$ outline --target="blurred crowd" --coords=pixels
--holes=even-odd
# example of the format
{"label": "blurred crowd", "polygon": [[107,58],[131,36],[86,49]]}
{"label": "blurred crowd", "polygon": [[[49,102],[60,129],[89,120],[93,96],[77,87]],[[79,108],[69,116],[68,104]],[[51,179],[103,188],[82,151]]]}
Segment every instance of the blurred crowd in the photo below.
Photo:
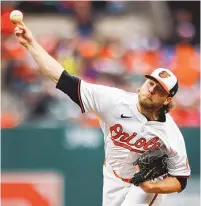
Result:
{"label": "blurred crowd", "polygon": [[[60,2],[44,2],[38,1],[31,6],[27,7],[25,2],[19,3],[17,8],[31,13],[37,10],[39,12],[55,12],[64,13],[68,15],[74,15],[77,20],[77,32],[75,36],[61,37],[58,35],[53,34],[37,37],[38,42],[71,74],[92,83],[100,84],[117,87],[135,93],[145,80],[143,75],[150,72],[158,67],[165,67],[170,69],[175,73],[179,80],[179,92],[175,97],[176,107],[171,114],[179,126],[188,127],[196,127],[200,126],[200,43],[197,37],[198,28],[194,24],[192,20],[192,14],[186,10],[177,10],[174,16],[174,31],[168,39],[162,40],[156,36],[147,38],[143,38],[136,42],[126,38],[122,40],[115,37],[101,37],[93,34],[93,23],[91,16],[95,8],[90,2],[77,3],[68,1]],[[10,128],[27,124],[44,125],[53,125],[70,122],[75,122],[82,125],[92,127],[98,127],[98,122],[94,114],[88,114],[82,115],[80,110],[66,95],[55,89],[55,85],[51,81],[40,74],[31,56],[27,53],[25,49],[18,44],[13,33],[13,26],[9,20],[9,14],[13,7],[5,6],[2,10],[2,25],[1,29],[2,41],[1,47],[2,51],[2,63],[1,67],[2,81],[2,105],[1,128]],[[109,2],[102,12],[119,14],[124,12],[125,2],[121,2],[107,1]],[[96,8],[102,8],[100,5]]]}

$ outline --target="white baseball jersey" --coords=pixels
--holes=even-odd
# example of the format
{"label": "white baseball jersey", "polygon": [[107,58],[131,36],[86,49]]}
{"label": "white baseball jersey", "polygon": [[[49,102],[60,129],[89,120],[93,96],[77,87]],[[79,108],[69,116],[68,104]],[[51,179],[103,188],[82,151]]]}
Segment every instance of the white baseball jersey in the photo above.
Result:
{"label": "white baseball jersey", "polygon": [[[166,114],[166,122],[148,121],[145,116],[140,113],[137,108],[138,94],[126,92],[120,89],[98,85],[87,83],[81,80],[80,87],[80,97],[82,112],[95,112],[97,115],[100,121],[101,128],[104,134],[105,152],[105,158],[106,164],[104,171],[103,206],[108,205],[112,206],[125,205],[125,206],[142,204],[147,205],[156,205],[150,202],[155,200],[155,194],[146,194],[140,188],[124,182],[118,177],[125,178],[132,178],[135,172],[135,168],[133,163],[143,152],[160,146],[165,145],[169,154],[168,170],[170,175],[180,177],[186,177],[190,176],[190,169],[186,152],[185,143],[181,133],[174,121],[169,114]],[[129,194],[134,191],[131,199],[129,200]]]}

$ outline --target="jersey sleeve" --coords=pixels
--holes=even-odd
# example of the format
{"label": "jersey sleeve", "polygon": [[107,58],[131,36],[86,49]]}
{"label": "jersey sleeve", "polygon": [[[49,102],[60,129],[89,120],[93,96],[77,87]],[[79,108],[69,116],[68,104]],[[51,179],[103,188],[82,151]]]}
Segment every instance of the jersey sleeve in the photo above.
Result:
{"label": "jersey sleeve", "polygon": [[113,106],[118,97],[121,94],[122,90],[120,89],[115,88],[101,85],[88,83],[82,80],[81,79],[80,88],[80,99],[82,107],[82,112],[94,112],[100,114],[106,114]]}
{"label": "jersey sleeve", "polygon": [[190,176],[191,172],[191,171],[188,160],[185,144],[183,136],[178,128],[174,122],[168,118],[168,123],[159,127],[156,126],[158,125],[151,125],[153,126],[148,129],[156,136],[160,138],[160,141],[161,145],[164,145],[167,151],[168,157],[167,164],[168,168],[168,172],[170,176],[181,177],[185,178]]}
{"label": "jersey sleeve", "polygon": [[95,84],[91,84],[69,74],[64,70],[62,73],[56,86],[56,88],[60,90],[69,96],[71,100],[75,102],[81,109],[82,113],[84,113],[90,111],[103,115],[112,108],[115,101],[121,93],[123,90],[111,87]]}
{"label": "jersey sleeve", "polygon": [[172,118],[168,115],[168,125],[167,129],[168,133],[168,138],[170,145],[169,149],[168,150],[169,155],[168,153],[169,158],[168,165],[169,174],[173,176],[180,177],[189,177],[191,173],[190,165],[189,165],[184,138],[180,130]]}
{"label": "jersey sleeve", "polygon": [[[178,177],[180,178],[184,177],[185,178],[190,176],[191,172],[191,171],[188,160],[187,154],[185,153],[183,154],[174,152],[176,153],[173,155],[169,155],[168,168],[168,173],[172,176]],[[171,153],[174,153],[172,150]]]}

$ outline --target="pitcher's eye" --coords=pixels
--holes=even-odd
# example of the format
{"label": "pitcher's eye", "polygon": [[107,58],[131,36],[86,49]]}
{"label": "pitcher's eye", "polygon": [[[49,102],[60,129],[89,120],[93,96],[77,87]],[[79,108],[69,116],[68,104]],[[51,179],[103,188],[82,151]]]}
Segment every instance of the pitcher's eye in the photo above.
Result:
{"label": "pitcher's eye", "polygon": [[160,95],[164,95],[166,93],[164,89],[160,87],[157,87],[156,90]]}
{"label": "pitcher's eye", "polygon": [[150,81],[149,80],[149,85],[152,86],[154,86],[154,82]]}
{"label": "pitcher's eye", "polygon": [[158,91],[163,92],[164,91],[163,88],[159,87],[157,87],[157,89]]}

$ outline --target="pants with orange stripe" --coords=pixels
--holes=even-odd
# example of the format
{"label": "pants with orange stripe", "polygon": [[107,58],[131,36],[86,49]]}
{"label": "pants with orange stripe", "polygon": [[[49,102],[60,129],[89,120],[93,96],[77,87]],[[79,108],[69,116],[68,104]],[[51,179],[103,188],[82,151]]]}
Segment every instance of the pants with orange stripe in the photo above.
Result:
{"label": "pants with orange stripe", "polygon": [[129,183],[123,181],[119,178],[115,176],[114,172],[111,167],[107,164],[106,166],[103,166],[104,181],[103,184],[103,199],[102,206],[161,206],[162,202],[166,195],[161,194],[157,194],[151,193],[153,194],[146,193],[139,187],[137,187]]}

